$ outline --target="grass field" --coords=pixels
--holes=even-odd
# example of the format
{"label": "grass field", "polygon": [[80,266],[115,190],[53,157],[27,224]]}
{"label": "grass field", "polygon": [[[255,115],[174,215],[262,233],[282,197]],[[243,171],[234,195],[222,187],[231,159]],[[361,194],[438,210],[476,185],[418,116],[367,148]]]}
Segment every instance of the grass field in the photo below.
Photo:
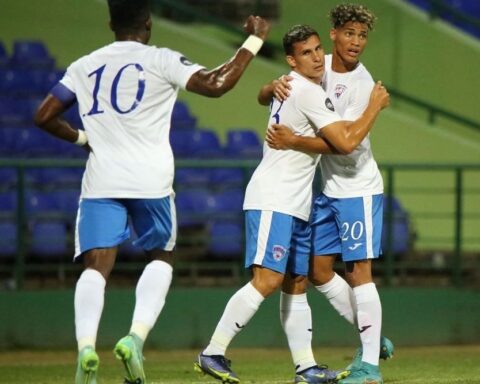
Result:
{"label": "grass field", "polygon": [[[436,347],[397,348],[394,359],[380,363],[385,383],[400,384],[408,383],[429,384],[441,384],[458,383],[467,384],[480,383],[480,346],[440,346]],[[31,384],[46,384],[73,383],[75,353],[71,351],[21,351],[7,352],[0,352],[0,383]],[[233,367],[244,383],[293,383],[292,368],[288,351],[284,349],[240,349],[232,348],[228,356],[233,360]],[[178,384],[182,383],[213,384],[218,382],[208,377],[193,373],[192,364],[198,350],[189,350],[158,351],[150,350],[146,352],[145,367],[149,384]],[[109,351],[104,350],[99,352],[101,361],[98,379],[99,384],[122,384],[122,367]],[[349,363],[352,348],[322,348],[314,350],[318,361],[328,363],[332,367],[344,367]]]}

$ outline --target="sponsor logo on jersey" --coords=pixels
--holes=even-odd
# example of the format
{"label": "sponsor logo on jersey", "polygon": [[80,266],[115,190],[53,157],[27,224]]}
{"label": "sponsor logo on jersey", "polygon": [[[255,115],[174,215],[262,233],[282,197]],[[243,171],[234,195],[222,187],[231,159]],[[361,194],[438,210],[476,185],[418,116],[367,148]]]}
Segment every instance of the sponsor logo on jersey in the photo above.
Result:
{"label": "sponsor logo on jersey", "polygon": [[344,92],[347,88],[345,85],[341,84],[337,84],[334,91],[334,96],[335,94],[336,99],[339,99],[340,97]]}
{"label": "sponsor logo on jersey", "polygon": [[335,111],[334,106],[330,99],[328,98],[326,98],[325,101],[325,105],[329,110],[334,111]]}
{"label": "sponsor logo on jersey", "polygon": [[286,248],[280,245],[274,245],[273,248],[273,257],[276,262],[281,261],[285,256],[287,252]]}
{"label": "sponsor logo on jersey", "polygon": [[188,59],[184,56],[183,55],[180,59],[180,61],[183,65],[190,66],[194,64]]}

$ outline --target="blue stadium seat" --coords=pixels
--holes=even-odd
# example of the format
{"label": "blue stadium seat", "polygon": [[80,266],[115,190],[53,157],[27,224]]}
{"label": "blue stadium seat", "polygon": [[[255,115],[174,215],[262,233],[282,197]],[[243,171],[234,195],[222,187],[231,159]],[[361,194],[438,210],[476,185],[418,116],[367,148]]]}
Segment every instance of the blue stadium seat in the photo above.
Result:
{"label": "blue stadium seat", "polygon": [[41,171],[41,181],[43,185],[53,185],[59,188],[68,187],[70,186],[80,188],[82,177],[83,177],[84,169],[79,167],[67,167],[63,168],[43,168]]}
{"label": "blue stadium seat", "polygon": [[52,194],[48,192],[42,192],[34,190],[27,190],[25,198],[25,208],[28,216],[41,216],[50,215],[54,213],[59,213],[56,197]]}
{"label": "blue stadium seat", "polygon": [[[408,212],[403,208],[398,199],[394,198],[392,199],[393,218],[392,248],[391,250],[394,255],[402,255],[409,251],[411,246],[412,234],[413,233]],[[385,195],[384,200],[384,218],[382,236],[382,249],[385,254],[388,250],[388,246],[387,242],[388,236],[388,225],[387,221],[388,213],[389,198]]]}
{"label": "blue stadium seat", "polygon": [[192,189],[180,190],[176,195],[175,202],[177,210],[177,221],[179,227],[205,224],[208,220],[211,210],[209,205],[212,204],[208,201],[212,199],[210,191],[206,189]]}
{"label": "blue stadium seat", "polygon": [[39,97],[44,96],[48,87],[49,81],[50,71],[20,69],[17,68],[13,69],[8,69],[0,70],[0,93],[5,95],[26,97],[30,97],[34,96]]}
{"label": "blue stadium seat", "polygon": [[236,129],[234,130],[230,130],[227,134],[227,141],[225,150],[227,156],[239,157],[248,158],[261,158],[263,150],[263,145],[255,131],[242,129]]}
{"label": "blue stadium seat", "polygon": [[0,217],[12,217],[16,214],[17,204],[17,192],[14,190],[10,190],[6,191],[0,191]]}
{"label": "blue stadium seat", "polygon": [[222,157],[224,153],[217,135],[214,131],[208,130],[194,130],[193,134],[189,143],[189,149],[192,157],[197,158],[215,158]]}
{"label": "blue stadium seat", "polygon": [[[17,170],[14,168],[0,167],[0,191],[7,189],[9,189],[14,186],[16,185],[17,179]],[[0,156],[1,158],[1,153]]]}
{"label": "blue stadium seat", "polygon": [[215,132],[208,130],[172,130],[170,134],[170,140],[173,151],[176,157],[205,158],[214,158],[223,156],[223,151],[218,137]]}
{"label": "blue stadium seat", "polygon": [[7,260],[14,258],[17,250],[17,224],[13,221],[0,221],[0,234],[1,232],[0,241],[0,259]]}
{"label": "blue stadium seat", "polygon": [[78,206],[80,197],[80,188],[74,189],[66,189],[64,190],[60,189],[50,192],[49,195],[51,198],[55,200],[55,207],[64,214],[70,216],[76,216],[78,210]]}
{"label": "blue stadium seat", "polygon": [[211,176],[213,170],[209,168],[186,168],[177,168],[175,172],[175,182],[176,190],[179,190],[185,188],[208,187],[212,177]]}
{"label": "blue stadium seat", "polygon": [[33,100],[15,97],[4,97],[0,96],[0,127],[12,127],[23,126],[32,124],[34,114],[36,106],[35,99]]}
{"label": "blue stadium seat", "polygon": [[239,220],[232,221],[230,220],[219,220],[213,222],[210,228],[210,242],[208,248],[209,253],[216,258],[227,258],[231,259],[236,258],[240,259],[243,255],[245,243],[244,236],[243,221]]}
{"label": "blue stadium seat", "polygon": [[24,40],[16,40],[13,45],[13,52],[10,61],[10,67],[33,69],[37,68],[48,69],[53,69],[55,66],[55,59],[51,57],[47,48],[42,41]]}
{"label": "blue stadium seat", "polygon": [[0,69],[3,69],[8,67],[9,63],[9,59],[8,54],[3,43],[3,42],[0,41]]}
{"label": "blue stadium seat", "polygon": [[240,168],[214,168],[210,173],[210,184],[212,188],[219,189],[244,188],[246,184],[246,178],[245,171]]}
{"label": "blue stadium seat", "polygon": [[15,144],[13,145],[14,153],[17,157],[51,157],[58,156],[58,144],[59,140],[38,128],[36,127],[28,127],[24,128],[19,128],[18,133],[15,139]]}
{"label": "blue stadium seat", "polygon": [[37,221],[32,224],[31,235],[30,252],[36,256],[40,256],[45,259],[54,258],[67,254],[68,248],[67,228],[64,221],[58,220],[51,220],[45,221]]}
{"label": "blue stadium seat", "polygon": [[237,219],[243,216],[243,209],[244,193],[243,189],[228,189],[212,194],[207,201],[207,209],[210,214],[210,218],[213,220],[222,218],[227,219]]}
{"label": "blue stadium seat", "polygon": [[172,112],[171,125],[171,130],[191,129],[195,129],[197,120],[191,113],[188,107],[184,102],[177,100],[175,104]]}

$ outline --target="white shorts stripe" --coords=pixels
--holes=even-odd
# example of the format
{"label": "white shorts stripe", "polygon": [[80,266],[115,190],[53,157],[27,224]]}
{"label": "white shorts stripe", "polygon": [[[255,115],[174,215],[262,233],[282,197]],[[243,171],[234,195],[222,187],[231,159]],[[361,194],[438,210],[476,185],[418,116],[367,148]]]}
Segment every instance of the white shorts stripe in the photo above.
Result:
{"label": "white shorts stripe", "polygon": [[269,236],[272,219],[273,211],[262,211],[259,226],[259,231],[256,252],[254,263],[261,266],[266,253],[267,244]]}
{"label": "white shorts stripe", "polygon": [[365,225],[366,251],[366,255],[368,260],[374,257],[373,246],[372,241],[373,243],[373,229],[372,216],[373,218],[372,196],[363,196],[364,208]]}
{"label": "white shorts stripe", "polygon": [[177,234],[177,224],[176,209],[173,195],[170,195],[169,199],[170,205],[170,214],[171,222],[172,226],[171,235],[165,246],[165,250],[168,251],[172,251],[175,246],[176,242]]}

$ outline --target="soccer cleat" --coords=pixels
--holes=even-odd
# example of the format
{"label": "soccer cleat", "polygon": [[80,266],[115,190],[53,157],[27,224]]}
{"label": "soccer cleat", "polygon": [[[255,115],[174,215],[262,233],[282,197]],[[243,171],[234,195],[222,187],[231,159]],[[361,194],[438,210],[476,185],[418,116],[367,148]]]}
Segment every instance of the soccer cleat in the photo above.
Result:
{"label": "soccer cleat", "polygon": [[124,384],[145,384],[146,380],[143,365],[143,356],[142,351],[143,343],[137,335],[131,333],[118,341],[114,349],[114,354],[116,358],[122,361],[126,371],[126,375]]}
{"label": "soccer cleat", "polygon": [[[388,358],[393,358],[394,352],[394,346],[392,342],[386,337],[382,336],[380,342],[380,351],[379,358],[385,360],[390,359]],[[346,370],[352,370],[360,366],[362,362],[362,349],[360,346],[356,351],[351,363],[346,368]]]}
{"label": "soccer cleat", "polygon": [[344,378],[348,376],[349,371],[341,371],[329,370],[327,366],[323,365],[319,366],[314,366],[297,373],[295,377],[295,384],[314,384],[331,383],[335,383],[339,380]]}
{"label": "soccer cleat", "polygon": [[78,359],[75,381],[76,384],[97,384],[96,376],[99,365],[99,358],[93,347],[88,346],[82,349],[79,354]]}
{"label": "soccer cleat", "polygon": [[222,381],[222,383],[235,384],[239,383],[240,381],[236,374],[230,369],[231,361],[227,359],[221,355],[216,355],[208,356],[201,354],[199,354],[197,362],[194,362],[194,370],[200,373],[207,374],[218,380]]}
{"label": "soccer cleat", "polygon": [[378,366],[375,366],[365,362],[362,362],[360,366],[355,368],[351,370],[349,375],[345,378],[338,381],[338,384],[383,384],[383,380]]}

